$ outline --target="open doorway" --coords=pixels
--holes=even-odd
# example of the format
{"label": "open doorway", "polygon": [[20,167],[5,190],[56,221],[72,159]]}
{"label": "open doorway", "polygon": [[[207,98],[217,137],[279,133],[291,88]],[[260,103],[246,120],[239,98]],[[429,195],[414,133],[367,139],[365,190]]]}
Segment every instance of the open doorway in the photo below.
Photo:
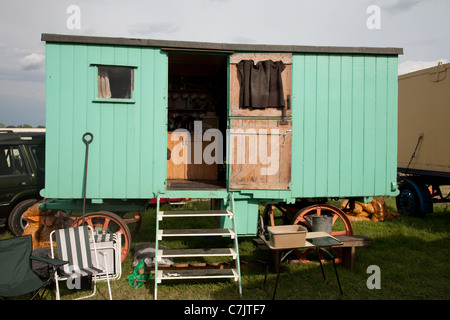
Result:
{"label": "open doorway", "polygon": [[[223,54],[216,54],[185,52],[168,52],[169,68],[168,101],[168,149],[167,172],[167,189],[218,189],[226,187],[226,173],[223,158],[226,154],[226,141],[228,94],[227,83],[228,56]],[[214,137],[210,141],[206,138],[205,132],[213,132],[218,133],[220,130],[222,141],[216,141]],[[211,155],[216,159],[213,163],[205,159],[204,155]],[[211,146],[214,141],[214,146],[219,146],[220,150]]]}

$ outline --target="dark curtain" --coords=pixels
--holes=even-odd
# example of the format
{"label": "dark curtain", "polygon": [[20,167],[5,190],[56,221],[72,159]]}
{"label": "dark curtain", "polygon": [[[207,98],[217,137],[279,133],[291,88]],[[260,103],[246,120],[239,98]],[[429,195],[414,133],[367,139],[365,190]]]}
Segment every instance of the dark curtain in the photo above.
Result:
{"label": "dark curtain", "polygon": [[282,61],[275,61],[269,60],[261,61],[255,64],[253,60],[242,60],[238,63],[237,68],[240,74],[240,92],[239,107],[244,108],[249,107],[253,108],[284,107],[284,102],[283,87],[281,74],[285,67]]}

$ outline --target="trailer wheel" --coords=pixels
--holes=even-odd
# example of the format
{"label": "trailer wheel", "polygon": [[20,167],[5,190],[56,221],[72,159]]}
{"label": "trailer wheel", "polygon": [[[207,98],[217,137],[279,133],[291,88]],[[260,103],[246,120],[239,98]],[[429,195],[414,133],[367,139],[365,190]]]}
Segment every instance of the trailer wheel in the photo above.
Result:
{"label": "trailer wheel", "polygon": [[297,214],[292,221],[293,225],[301,224],[305,226],[309,231],[312,231],[312,227],[310,223],[305,218],[310,215],[327,215],[332,217],[332,223],[333,229],[331,235],[353,235],[353,230],[352,225],[350,221],[342,210],[334,206],[329,205],[325,204],[316,204],[303,209],[299,210]]}
{"label": "trailer wheel", "polygon": [[[130,249],[131,245],[131,234],[129,229],[127,225],[121,217],[111,212],[103,211],[98,212],[88,213],[84,217],[85,222],[89,225],[95,230],[108,231],[116,233],[120,232],[122,234],[121,243],[122,241],[121,256],[121,261],[124,261]],[[75,221],[72,225],[74,227],[81,225],[83,222],[82,216]]]}
{"label": "trailer wheel", "polygon": [[411,184],[407,182],[403,182],[399,187],[399,194],[396,198],[396,205],[399,212],[406,216],[422,217],[425,215],[422,211],[420,205],[420,199],[416,190]]}
{"label": "trailer wheel", "polygon": [[[316,205],[309,206],[298,211],[291,224],[296,225],[302,225],[306,227],[308,231],[312,231],[312,227],[306,218],[311,215],[326,215],[332,217],[332,230],[331,235],[346,235],[350,236],[353,235],[353,229],[350,221],[342,210],[334,206],[325,204],[314,204]],[[301,252],[295,248],[294,252],[299,260],[305,263],[310,263],[310,260],[306,257],[314,250],[310,249]],[[335,258],[335,263],[341,263],[342,259],[342,248],[335,248],[339,256]],[[319,259],[323,260],[323,257],[320,251],[319,255]]]}
{"label": "trailer wheel", "polygon": [[33,199],[29,199],[22,201],[15,206],[11,212],[8,219],[8,226],[10,230],[14,235],[18,237],[22,235],[25,229],[28,225],[28,220],[22,216],[29,208],[35,204],[39,200]]}

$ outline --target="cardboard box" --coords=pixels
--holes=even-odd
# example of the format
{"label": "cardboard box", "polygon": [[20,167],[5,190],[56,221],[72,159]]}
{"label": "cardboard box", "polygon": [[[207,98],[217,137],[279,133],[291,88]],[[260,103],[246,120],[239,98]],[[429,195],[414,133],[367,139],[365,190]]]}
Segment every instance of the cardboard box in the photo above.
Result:
{"label": "cardboard box", "polygon": [[270,238],[270,245],[275,248],[292,248],[301,247],[305,246],[307,229],[300,225],[285,225],[281,226],[273,226],[267,228],[269,232]]}

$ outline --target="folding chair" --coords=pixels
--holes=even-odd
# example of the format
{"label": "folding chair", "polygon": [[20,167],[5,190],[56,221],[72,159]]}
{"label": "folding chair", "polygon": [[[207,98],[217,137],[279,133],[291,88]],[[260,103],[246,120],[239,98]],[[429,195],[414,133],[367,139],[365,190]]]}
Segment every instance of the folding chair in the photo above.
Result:
{"label": "folding chair", "polygon": [[[106,272],[98,276],[99,279],[106,279],[107,276],[111,280],[115,280],[120,279],[122,270],[121,265],[121,233],[114,233],[107,231],[102,231],[94,230],[94,239],[96,247],[98,254],[99,263],[103,270],[106,270]],[[91,250],[91,258],[95,261],[95,253],[92,247]],[[99,259],[104,256],[106,254],[105,259]],[[101,262],[106,260],[106,264]],[[91,242],[93,240],[90,238]]]}
{"label": "folding chair", "polygon": [[[112,301],[111,287],[108,274],[106,270],[101,267],[98,261],[98,253],[95,241],[90,241],[90,237],[94,240],[94,233],[92,227],[84,225],[78,227],[63,229],[53,230],[50,235],[52,258],[55,255],[53,241],[53,234],[55,235],[58,254],[58,258],[69,261],[70,262],[58,271],[60,272],[55,272],[56,294],[56,299],[60,301],[59,281],[66,280],[75,281],[75,287],[78,279],[81,283],[81,277],[91,277],[94,284],[94,288],[92,294],[77,299],[84,299],[94,296],[96,292],[96,282],[103,279],[100,277],[106,274],[106,278],[108,285],[109,296]],[[106,254],[100,252],[104,257],[103,265],[106,266]],[[91,256],[91,246],[94,253],[94,260]],[[89,238],[89,232],[91,235]]]}
{"label": "folding chair", "polygon": [[54,270],[63,265],[69,262],[41,257],[32,257],[32,235],[27,235],[20,237],[3,240],[0,240],[0,296],[5,298],[19,296],[34,292],[31,299],[38,297],[41,299],[49,284],[51,284],[53,276],[50,273],[48,279],[43,279],[33,272],[31,265],[31,259],[47,263],[51,266]]}

